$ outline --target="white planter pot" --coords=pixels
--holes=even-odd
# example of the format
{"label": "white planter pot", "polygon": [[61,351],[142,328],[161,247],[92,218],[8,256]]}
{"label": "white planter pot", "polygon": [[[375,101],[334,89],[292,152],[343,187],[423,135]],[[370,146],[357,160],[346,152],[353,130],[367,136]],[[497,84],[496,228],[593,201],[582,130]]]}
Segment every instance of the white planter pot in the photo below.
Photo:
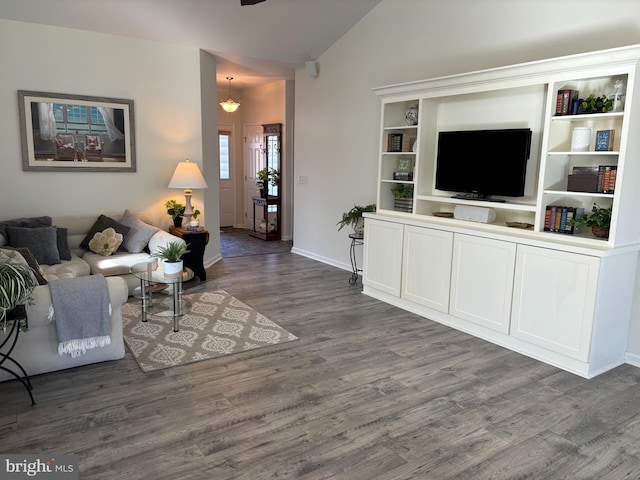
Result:
{"label": "white planter pot", "polygon": [[164,265],[164,272],[165,276],[170,277],[178,277],[182,275],[183,269],[183,261],[181,260],[177,262],[164,262],[163,267]]}

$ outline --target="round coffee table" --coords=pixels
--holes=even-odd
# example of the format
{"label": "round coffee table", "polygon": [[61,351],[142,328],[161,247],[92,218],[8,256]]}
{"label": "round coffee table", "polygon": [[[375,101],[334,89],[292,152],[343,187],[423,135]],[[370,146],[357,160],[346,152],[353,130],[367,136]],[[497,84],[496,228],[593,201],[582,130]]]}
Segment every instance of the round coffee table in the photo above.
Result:
{"label": "round coffee table", "polygon": [[[156,259],[147,261],[136,264],[131,267],[131,273],[140,280],[140,292],[142,316],[142,322],[147,322],[147,315],[152,315],[164,317],[173,317],[174,323],[174,332],[179,332],[179,326],[178,321],[180,316],[184,315],[186,305],[182,298],[183,290],[183,282],[190,280],[194,277],[194,272],[188,268],[183,269],[182,275],[174,276],[166,276],[163,269],[163,264]],[[172,289],[172,309],[168,309],[164,302],[159,302],[155,306],[153,302],[153,293],[162,291],[167,289]]]}

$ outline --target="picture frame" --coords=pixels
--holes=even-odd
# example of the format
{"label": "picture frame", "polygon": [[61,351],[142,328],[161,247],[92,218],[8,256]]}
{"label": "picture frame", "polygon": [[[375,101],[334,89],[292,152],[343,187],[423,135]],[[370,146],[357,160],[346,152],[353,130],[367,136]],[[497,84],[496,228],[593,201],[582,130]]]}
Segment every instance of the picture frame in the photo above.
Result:
{"label": "picture frame", "polygon": [[22,165],[24,171],[49,171],[136,172],[134,105],[133,100],[103,97],[18,90],[18,95],[22,153]]}

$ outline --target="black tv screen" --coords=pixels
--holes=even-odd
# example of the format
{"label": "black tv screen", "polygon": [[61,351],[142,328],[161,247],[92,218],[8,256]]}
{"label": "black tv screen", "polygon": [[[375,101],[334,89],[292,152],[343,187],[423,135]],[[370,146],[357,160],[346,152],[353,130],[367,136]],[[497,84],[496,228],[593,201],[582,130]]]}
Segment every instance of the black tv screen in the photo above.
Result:
{"label": "black tv screen", "polygon": [[530,152],[532,132],[529,128],[516,129],[475,130],[465,131],[440,131],[438,139],[436,177],[436,189],[462,193],[461,198],[480,198],[494,195],[515,197],[524,195],[526,167]]}

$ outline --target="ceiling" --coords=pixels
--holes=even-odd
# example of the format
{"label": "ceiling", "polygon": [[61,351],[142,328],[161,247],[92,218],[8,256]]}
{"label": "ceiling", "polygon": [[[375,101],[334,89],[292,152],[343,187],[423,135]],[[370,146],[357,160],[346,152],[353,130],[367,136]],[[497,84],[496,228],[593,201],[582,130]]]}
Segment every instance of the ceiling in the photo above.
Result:
{"label": "ceiling", "polygon": [[214,55],[217,59],[218,87],[228,86],[225,77],[232,76],[234,90],[285,79],[293,79],[295,67],[303,66],[305,61],[316,59],[382,0],[269,0],[250,6],[240,6],[240,0],[0,0],[0,18],[104,33],[200,48]]}

